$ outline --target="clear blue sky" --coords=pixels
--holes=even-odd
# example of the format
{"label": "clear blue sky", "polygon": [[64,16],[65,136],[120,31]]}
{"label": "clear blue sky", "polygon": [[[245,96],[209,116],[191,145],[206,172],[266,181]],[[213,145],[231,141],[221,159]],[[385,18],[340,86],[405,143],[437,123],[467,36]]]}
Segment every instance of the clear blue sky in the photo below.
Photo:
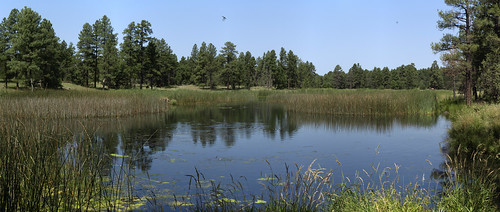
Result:
{"label": "clear blue sky", "polygon": [[[213,43],[219,50],[227,40],[236,44],[237,51],[249,51],[256,57],[271,49],[279,51],[282,46],[287,50],[291,50],[303,60],[313,62],[318,74],[322,75],[332,70],[338,63],[346,71],[355,63],[360,63],[363,68],[384,67],[394,68],[404,64],[415,63],[417,68],[429,67],[435,59],[439,61],[439,55],[433,54],[429,44],[439,41],[443,33],[437,29],[438,10],[447,10],[443,0],[408,1],[402,0],[234,0],[82,0],[78,1],[60,0],[3,0],[0,9],[0,17],[7,17],[11,9],[27,6],[38,12],[42,17],[51,21],[58,37],[69,42],[77,43],[79,33],[86,22],[93,23],[105,14],[110,18],[116,33],[121,37],[122,32],[131,21],[148,20],[152,25],[154,37],[165,39],[179,58],[190,55],[193,44],[202,42]],[[222,16],[228,17],[226,21],[222,21]]]}

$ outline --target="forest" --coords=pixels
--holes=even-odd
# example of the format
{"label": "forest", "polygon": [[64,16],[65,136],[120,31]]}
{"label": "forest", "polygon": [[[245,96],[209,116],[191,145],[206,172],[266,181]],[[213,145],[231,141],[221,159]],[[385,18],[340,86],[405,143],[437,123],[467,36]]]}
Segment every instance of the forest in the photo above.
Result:
{"label": "forest", "polygon": [[354,64],[348,71],[337,65],[334,69],[323,76],[318,75],[313,64],[303,60],[291,50],[270,50],[257,57],[250,52],[237,51],[235,43],[228,42],[219,50],[211,43],[194,44],[190,56],[178,58],[164,39],[152,37],[153,29],[149,21],[131,22],[123,32],[123,42],[118,44],[118,36],[111,24],[111,20],[105,15],[93,24],[85,23],[79,34],[79,40],[76,45],[62,41],[58,38],[49,20],[43,18],[36,12],[26,7],[20,10],[14,8],[8,17],[3,18],[0,30],[1,57],[0,62],[0,78],[4,79],[6,88],[8,81],[16,82],[16,88],[22,87],[59,88],[63,80],[88,87],[111,88],[149,88],[191,84],[212,89],[222,86],[228,89],[247,88],[258,86],[280,89],[312,88],[347,88],[426,89],[444,89],[452,87],[452,76],[446,75],[435,60],[430,68],[416,69],[414,64],[403,65],[394,69],[384,68],[363,69],[360,64]]}
{"label": "forest", "polygon": [[152,37],[153,28],[147,20],[136,22],[132,21],[122,33],[124,42],[118,44],[118,35],[112,26],[111,21],[106,15],[92,24],[86,22],[82,27],[76,45],[59,40],[50,22],[31,8],[13,9],[8,16],[3,18],[0,27],[0,79],[4,80],[6,89],[9,81],[15,83],[16,87],[41,88],[60,88],[63,81],[91,87],[108,89],[170,87],[178,85],[195,85],[209,89],[224,88],[230,89],[249,88],[256,86],[279,89],[320,88],[354,89],[361,88],[392,89],[452,89],[464,94],[469,105],[473,98],[497,101],[500,93],[500,27],[498,2],[485,0],[481,1],[444,1],[454,9],[439,12],[441,19],[437,24],[439,29],[458,29],[457,35],[445,34],[440,41],[431,45],[435,53],[441,53],[444,66],[440,67],[435,60],[429,68],[417,69],[414,64],[402,65],[394,69],[375,67],[371,70],[362,68],[360,64],[355,64],[347,70],[338,65],[332,70],[322,76],[317,74],[313,63],[302,59],[291,50],[282,47],[279,51],[270,50],[257,57],[248,51],[239,51],[234,43],[227,41],[220,50],[211,43],[194,44],[190,56],[178,58],[165,39]]}

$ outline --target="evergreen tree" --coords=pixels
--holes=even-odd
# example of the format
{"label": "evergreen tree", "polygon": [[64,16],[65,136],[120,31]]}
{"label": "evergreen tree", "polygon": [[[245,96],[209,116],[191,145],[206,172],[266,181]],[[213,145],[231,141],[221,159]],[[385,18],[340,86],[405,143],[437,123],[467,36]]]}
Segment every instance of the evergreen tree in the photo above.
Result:
{"label": "evergreen tree", "polygon": [[145,77],[149,82],[149,86],[151,89],[161,81],[161,76],[158,63],[159,59],[158,57],[159,55],[157,51],[156,40],[154,37],[148,44],[145,50],[145,57],[143,66],[144,66]]}
{"label": "evergreen tree", "polygon": [[114,31],[109,18],[105,14],[102,18],[96,21],[93,27],[96,35],[98,46],[98,67],[97,72],[94,77],[94,87],[100,78],[99,75],[102,75],[102,84],[103,88],[106,86],[110,87],[110,86],[114,87],[112,83],[113,83],[118,67],[118,62],[117,35]]}
{"label": "evergreen tree", "polygon": [[484,95],[487,100],[496,101],[497,103],[500,99],[500,27],[500,2],[496,0],[479,0],[479,5],[477,9],[475,32],[476,43],[481,47],[478,55],[476,55],[476,63],[480,67],[481,73],[481,85],[484,90]]}
{"label": "evergreen tree", "polygon": [[158,67],[160,74],[161,80],[157,82],[157,86],[162,86],[160,87],[169,86],[175,84],[176,74],[176,69],[178,65],[177,60],[177,56],[173,52],[173,51],[163,38],[159,40],[155,38],[155,42],[157,49],[156,51],[158,55]]}
{"label": "evergreen tree", "polygon": [[120,51],[120,55],[122,59],[124,68],[120,69],[122,70],[118,75],[117,79],[115,81],[119,84],[127,84],[127,87],[133,87],[135,83],[134,79],[136,78],[139,71],[138,55],[138,51],[135,38],[136,30],[136,26],[135,22],[131,22],[126,29],[122,32],[123,36],[123,43],[119,46],[121,47]]}
{"label": "evergreen tree", "polygon": [[346,88],[345,84],[346,78],[346,74],[342,69],[340,65],[336,65],[332,73],[333,75],[332,88],[341,89],[342,89]]}
{"label": "evergreen tree", "polygon": [[444,70],[443,70],[445,74],[446,75],[450,77],[452,82],[453,97],[455,100],[456,96],[456,91],[459,86],[457,83],[462,75],[461,74],[463,69],[462,64],[463,59],[461,54],[455,49],[453,49],[448,52],[443,54],[441,57],[441,59],[445,65]]}
{"label": "evergreen tree", "polygon": [[7,62],[10,69],[16,73],[20,73],[32,90],[37,83],[42,87],[47,87],[51,88],[60,86],[60,82],[57,78],[59,77],[59,71],[57,68],[57,62],[55,53],[58,43],[58,38],[56,37],[51,25],[50,21],[41,18],[41,16],[36,12],[29,8],[25,7],[18,13],[18,20],[14,26],[16,33],[12,40],[12,47],[8,50],[13,56],[10,61]]}
{"label": "evergreen tree", "polygon": [[229,89],[230,86],[233,89],[235,89],[237,84],[240,84],[240,75],[239,71],[236,67],[236,63],[235,63],[238,52],[236,49],[236,45],[231,42],[226,42],[224,46],[220,52],[222,57],[224,58],[222,70],[220,77],[221,83],[227,87]]}
{"label": "evergreen tree", "polygon": [[83,78],[82,83],[84,81],[86,87],[89,87],[89,78],[90,73],[96,66],[97,57],[96,52],[96,47],[97,45],[94,39],[94,32],[93,28],[89,23],[85,23],[82,29],[79,34],[79,41],[77,44],[79,57],[81,60],[81,65],[79,66],[81,70],[80,72],[83,74]]}
{"label": "evergreen tree", "polygon": [[151,39],[150,35],[154,32],[152,31],[151,27],[151,24],[147,21],[142,19],[141,23],[137,23],[136,27],[135,25],[134,43],[138,47],[135,49],[139,52],[136,54],[138,58],[137,60],[139,68],[140,88],[141,89],[144,82],[144,78],[146,74],[145,65],[144,65],[146,54],[146,46]]}
{"label": "evergreen tree", "polygon": [[194,83],[200,86],[207,85],[207,71],[210,61],[209,55],[208,53],[207,44],[203,41],[198,52],[196,64],[194,72]]}
{"label": "evergreen tree", "polygon": [[287,76],[287,83],[288,89],[292,88],[296,88],[298,83],[298,75],[297,71],[298,65],[298,60],[299,60],[298,56],[294,54],[292,50],[289,50],[287,57],[288,61],[286,72]]}
{"label": "evergreen tree", "polygon": [[5,82],[5,88],[7,88],[7,83],[9,79],[13,77],[17,77],[16,75],[10,72],[7,63],[12,59],[14,52],[8,50],[12,47],[13,39],[16,33],[15,24],[17,23],[18,19],[19,10],[13,9],[9,14],[8,18],[4,18],[0,24],[0,74],[2,74]]}
{"label": "evergreen tree", "polygon": [[278,67],[273,74],[273,82],[274,86],[278,89],[282,89],[287,88],[288,83],[287,82],[287,78],[288,62],[288,58],[286,50],[282,47],[280,51],[278,65]]}
{"label": "evergreen tree", "polygon": [[43,19],[40,25],[40,33],[36,36],[35,40],[37,40],[40,46],[37,53],[39,58],[39,62],[38,65],[41,70],[40,85],[43,88],[58,88],[62,86],[62,77],[60,65],[60,61],[62,61],[62,56],[60,50],[60,43],[58,43],[59,39],[55,34],[55,33],[49,20]]}
{"label": "evergreen tree", "polygon": [[271,50],[264,54],[263,59],[262,68],[262,72],[266,87],[268,88],[272,88],[273,86],[273,73],[277,72],[278,67],[277,64],[277,58],[275,50]]}
{"label": "evergreen tree", "polygon": [[458,30],[458,35],[447,34],[442,37],[441,42],[433,44],[432,49],[437,52],[445,52],[454,49],[458,51],[458,53],[462,54],[464,60],[461,62],[465,72],[465,88],[464,92],[467,105],[471,105],[472,103],[473,87],[475,87],[473,78],[475,73],[476,68],[473,65],[473,61],[474,51],[477,49],[478,45],[473,42],[473,31],[475,8],[476,0],[445,0],[445,3],[454,9],[447,11],[440,11],[439,14],[441,20],[437,22],[440,29],[445,29]]}
{"label": "evergreen tree", "polygon": [[440,68],[436,61],[434,61],[431,66],[429,70],[430,70],[430,75],[429,88],[436,89],[443,89],[444,87],[444,81],[441,69]]}
{"label": "evergreen tree", "polygon": [[242,75],[243,83],[247,89],[250,89],[251,87],[256,85],[257,78],[257,74],[256,67],[257,63],[255,59],[249,51],[248,51],[243,55],[242,62],[243,65],[242,70]]}
{"label": "evergreen tree", "polygon": [[185,75],[189,77],[189,80],[186,81],[185,84],[191,84],[195,83],[195,76],[194,72],[196,68],[198,60],[199,49],[197,45],[198,44],[194,44],[192,48],[191,54],[187,61],[187,72],[185,72]]}
{"label": "evergreen tree", "polygon": [[381,78],[382,78],[381,82],[382,82],[381,86],[386,89],[392,88],[391,87],[391,73],[388,67],[383,67],[381,71]]}
{"label": "evergreen tree", "polygon": [[348,88],[351,89],[362,88],[362,86],[364,83],[364,74],[363,70],[359,64],[353,64],[353,65],[349,70],[347,78],[348,84]]}
{"label": "evergreen tree", "polygon": [[316,71],[314,66],[311,62],[307,61],[305,62],[299,62],[297,70],[298,70],[299,79],[298,83],[300,88],[320,87],[322,85],[318,85],[315,80],[316,75],[318,75],[314,72]]}

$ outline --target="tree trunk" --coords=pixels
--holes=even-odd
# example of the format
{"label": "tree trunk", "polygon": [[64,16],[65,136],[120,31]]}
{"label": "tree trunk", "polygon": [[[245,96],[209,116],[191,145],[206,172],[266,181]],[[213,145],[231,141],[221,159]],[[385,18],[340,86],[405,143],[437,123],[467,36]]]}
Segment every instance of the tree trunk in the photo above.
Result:
{"label": "tree trunk", "polygon": [[[465,94],[466,104],[469,106],[473,105],[472,104],[472,94],[473,80],[472,71],[473,73],[472,66],[472,54],[469,49],[468,49],[465,55],[466,55],[466,64],[471,66],[466,68],[466,83]],[[466,20],[465,33],[466,41],[468,45],[471,45],[472,41],[470,36],[471,32],[471,14],[469,6],[469,4],[467,1],[467,6],[465,9]]]}
{"label": "tree trunk", "polygon": [[89,74],[88,71],[89,73],[87,66],[86,68],[86,86],[88,89],[89,85]]}
{"label": "tree trunk", "polygon": [[456,77],[457,76],[453,75],[453,99],[456,99]]}
{"label": "tree trunk", "polygon": [[472,82],[471,69],[469,68],[467,68],[466,73],[466,81],[465,96],[466,104],[469,106],[473,105],[472,104]]}

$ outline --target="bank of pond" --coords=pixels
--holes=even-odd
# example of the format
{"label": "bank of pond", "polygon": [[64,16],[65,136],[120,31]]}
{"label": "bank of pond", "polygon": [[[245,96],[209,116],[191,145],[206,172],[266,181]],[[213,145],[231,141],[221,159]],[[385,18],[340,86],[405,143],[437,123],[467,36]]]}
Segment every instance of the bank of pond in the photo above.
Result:
{"label": "bank of pond", "polygon": [[78,210],[256,211],[431,211],[435,210],[456,211],[497,211],[499,202],[500,164],[500,107],[496,105],[477,105],[466,107],[456,101],[449,100],[449,91],[340,90],[322,89],[284,91],[266,90],[213,91],[180,89],[146,91],[123,90],[111,91],[11,91],[0,94],[0,164],[0,206],[3,211]]}

